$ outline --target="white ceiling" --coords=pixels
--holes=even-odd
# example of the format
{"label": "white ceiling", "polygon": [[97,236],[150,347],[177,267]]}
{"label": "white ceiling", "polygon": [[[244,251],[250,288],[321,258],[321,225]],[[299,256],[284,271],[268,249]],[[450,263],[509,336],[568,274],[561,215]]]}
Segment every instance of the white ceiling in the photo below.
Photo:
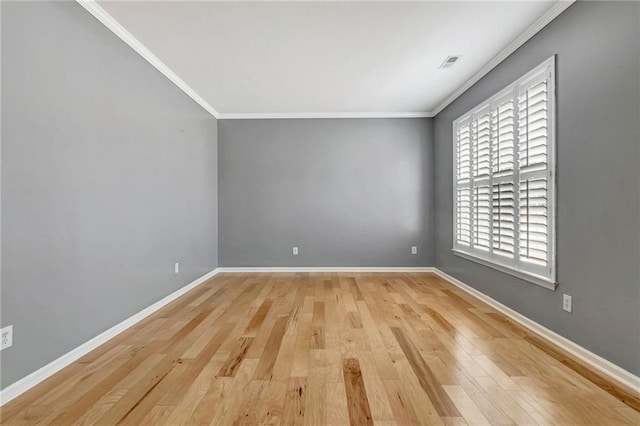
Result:
{"label": "white ceiling", "polygon": [[[504,49],[552,9],[555,1],[411,2],[296,2],[128,1],[98,1],[99,5],[203,100],[224,117],[272,115],[366,115],[375,116],[430,115]],[[438,68],[448,55],[462,55],[461,59],[450,69]]]}

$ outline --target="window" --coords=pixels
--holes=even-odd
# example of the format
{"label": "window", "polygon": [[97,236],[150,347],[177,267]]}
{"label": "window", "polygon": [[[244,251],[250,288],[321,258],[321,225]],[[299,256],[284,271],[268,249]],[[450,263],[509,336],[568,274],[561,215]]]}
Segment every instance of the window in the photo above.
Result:
{"label": "window", "polygon": [[453,123],[454,151],[454,252],[461,256],[487,265],[552,289],[555,288],[555,85],[554,77],[555,61],[552,57],[512,84]]}

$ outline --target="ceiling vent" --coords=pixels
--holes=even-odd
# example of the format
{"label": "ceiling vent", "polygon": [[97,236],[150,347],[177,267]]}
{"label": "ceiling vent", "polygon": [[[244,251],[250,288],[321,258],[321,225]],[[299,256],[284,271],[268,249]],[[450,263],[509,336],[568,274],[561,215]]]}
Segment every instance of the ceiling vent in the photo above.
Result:
{"label": "ceiling vent", "polygon": [[453,66],[461,57],[460,55],[451,55],[453,56],[448,56],[444,62],[443,62],[439,68],[449,68]]}

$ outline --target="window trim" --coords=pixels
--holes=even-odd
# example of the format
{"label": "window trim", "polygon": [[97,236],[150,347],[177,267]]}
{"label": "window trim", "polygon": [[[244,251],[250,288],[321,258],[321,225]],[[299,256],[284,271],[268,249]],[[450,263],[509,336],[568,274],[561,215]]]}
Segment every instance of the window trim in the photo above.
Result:
{"label": "window trim", "polygon": [[[557,211],[556,194],[557,190],[556,169],[556,92],[555,69],[555,54],[513,82],[456,119],[452,123],[453,155],[452,216],[453,246],[452,251],[455,255],[495,269],[554,291],[557,285],[556,267]],[[456,129],[459,124],[467,120],[473,122],[474,115],[489,108],[497,101],[506,97],[514,98],[516,109],[519,87],[544,76],[549,80],[548,101],[548,137],[547,170],[546,175],[549,181],[547,192],[548,243],[549,256],[548,267],[544,267],[544,273],[538,274],[535,266],[525,269],[509,262],[501,262],[498,256],[491,251],[485,258],[474,251],[465,251],[465,247],[457,244],[457,215],[456,196],[458,188],[457,175],[457,151]],[[516,229],[514,245],[518,248],[520,240],[517,231],[519,212],[519,205],[515,211]],[[517,162],[518,137],[515,133],[514,162]],[[520,171],[520,167],[514,167],[514,175],[513,182],[517,181]],[[473,230],[471,236],[471,248],[473,245]],[[469,183],[469,187],[473,192],[473,184]],[[517,126],[517,116],[513,125]],[[493,172],[488,179],[493,180]]]}

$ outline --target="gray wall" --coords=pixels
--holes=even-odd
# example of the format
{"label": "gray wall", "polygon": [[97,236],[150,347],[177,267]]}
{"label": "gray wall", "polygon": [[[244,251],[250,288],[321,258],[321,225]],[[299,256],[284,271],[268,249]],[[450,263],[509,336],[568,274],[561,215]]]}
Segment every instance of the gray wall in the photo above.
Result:
{"label": "gray wall", "polygon": [[[432,266],[434,261],[432,187],[433,183],[431,119],[315,119],[311,120],[222,120],[219,125],[220,265],[226,267],[263,266]],[[418,245],[418,255],[410,255],[411,245]],[[292,256],[292,246],[301,248],[298,256]]]}
{"label": "gray wall", "polygon": [[[532,319],[634,373],[640,373],[640,278],[639,265],[640,218],[639,205],[640,135],[639,2],[578,2],[486,76],[435,118],[436,217],[437,247],[436,266]],[[552,55],[557,53],[557,82],[558,216],[557,246],[559,288],[553,292],[452,255],[452,121]],[[562,293],[572,294],[574,311],[571,315],[562,310]]]}
{"label": "gray wall", "polygon": [[[14,346],[1,352],[2,388],[14,382],[216,267],[217,259],[217,125],[215,120],[75,2],[20,3],[2,2],[2,254],[1,325],[14,325]],[[180,274],[174,275],[174,262],[182,264]]]}

